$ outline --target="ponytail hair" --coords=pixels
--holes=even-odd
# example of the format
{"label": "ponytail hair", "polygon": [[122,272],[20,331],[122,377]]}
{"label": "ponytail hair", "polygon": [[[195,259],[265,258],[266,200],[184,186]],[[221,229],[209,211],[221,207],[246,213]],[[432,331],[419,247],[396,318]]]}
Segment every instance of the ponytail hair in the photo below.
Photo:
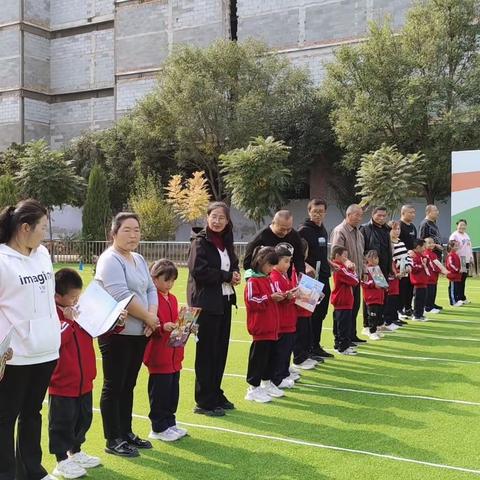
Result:
{"label": "ponytail hair", "polygon": [[36,200],[33,199],[21,200],[16,206],[8,206],[3,209],[0,214],[0,243],[7,243],[14,237],[19,228],[25,223],[34,228],[47,213],[47,209]]}

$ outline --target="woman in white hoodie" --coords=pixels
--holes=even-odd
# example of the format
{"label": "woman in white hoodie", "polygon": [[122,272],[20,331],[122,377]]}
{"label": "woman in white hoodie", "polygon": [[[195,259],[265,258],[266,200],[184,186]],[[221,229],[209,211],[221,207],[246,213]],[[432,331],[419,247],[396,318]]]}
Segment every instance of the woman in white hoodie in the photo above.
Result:
{"label": "woman in white hoodie", "polygon": [[[42,421],[41,410],[46,391],[57,360],[60,343],[60,323],[57,316],[54,298],[55,291],[53,269],[48,250],[41,244],[47,228],[47,211],[37,200],[24,200],[15,207],[7,207],[0,214],[0,341],[12,330],[11,346],[14,355],[7,363],[4,376],[0,383],[0,480],[36,480],[52,478],[41,465],[42,453],[40,442]],[[17,422],[17,435],[15,448],[15,426]]]}

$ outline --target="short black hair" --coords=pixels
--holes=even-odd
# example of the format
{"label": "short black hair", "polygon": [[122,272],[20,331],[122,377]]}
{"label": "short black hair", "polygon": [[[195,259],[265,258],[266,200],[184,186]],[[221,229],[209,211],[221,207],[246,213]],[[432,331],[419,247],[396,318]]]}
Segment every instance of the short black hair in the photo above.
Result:
{"label": "short black hair", "polygon": [[379,211],[383,211],[387,212],[387,208],[384,206],[377,206],[373,209],[372,214],[373,215]]}
{"label": "short black hair", "polygon": [[279,260],[279,256],[274,247],[268,246],[259,246],[254,250],[252,258],[251,267],[255,272],[261,272],[262,268],[267,264],[274,266],[278,264]]}
{"label": "short black hair", "polygon": [[423,239],[418,238],[414,240],[413,245],[414,249],[418,247],[424,246],[425,242]]}
{"label": "short black hair", "polygon": [[331,258],[334,260],[337,255],[341,256],[347,249],[346,247],[338,245],[336,245],[332,247],[331,252]]}
{"label": "short black hair", "polygon": [[459,219],[456,223],[457,226],[462,222],[466,224],[467,226],[468,224],[466,219]]}
{"label": "short black hair", "polygon": [[150,272],[152,277],[157,278],[163,276],[165,281],[174,280],[178,279],[178,270],[175,264],[171,261],[167,259],[163,258],[156,261],[151,267]]}
{"label": "short black hair", "polygon": [[326,211],[328,207],[327,204],[327,203],[324,199],[318,198],[312,198],[308,203],[308,204],[307,208],[309,212],[312,208],[319,206],[324,206]]}
{"label": "short black hair", "polygon": [[455,245],[459,243],[455,240],[450,240],[447,245],[447,252],[450,253],[455,246]]}
{"label": "short black hair", "polygon": [[74,270],[70,268],[63,268],[56,272],[55,277],[55,291],[57,294],[62,296],[68,294],[71,290],[76,289],[83,289],[83,282],[81,276]]}

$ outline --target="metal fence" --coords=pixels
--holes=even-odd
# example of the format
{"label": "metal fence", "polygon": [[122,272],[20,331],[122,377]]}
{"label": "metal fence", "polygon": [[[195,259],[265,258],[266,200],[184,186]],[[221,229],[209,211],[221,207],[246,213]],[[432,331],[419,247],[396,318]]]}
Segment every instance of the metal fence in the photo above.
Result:
{"label": "metal fence", "polygon": [[[51,242],[46,242],[46,245],[50,252],[55,263],[79,263],[80,259],[84,263],[95,263],[97,259],[104,250],[109,247],[110,243],[106,241],[68,241],[56,240]],[[179,265],[185,265],[187,261],[190,244],[190,242],[156,241],[141,241],[136,251],[142,255],[149,263],[161,258],[167,258]],[[243,259],[245,253],[247,242],[236,242],[235,249],[238,258]]]}

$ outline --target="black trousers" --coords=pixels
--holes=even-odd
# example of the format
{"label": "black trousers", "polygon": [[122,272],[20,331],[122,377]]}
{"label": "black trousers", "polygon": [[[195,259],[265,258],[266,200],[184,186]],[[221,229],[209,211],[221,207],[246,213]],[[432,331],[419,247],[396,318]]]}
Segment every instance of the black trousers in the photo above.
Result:
{"label": "black trousers", "polygon": [[195,399],[197,406],[209,410],[211,410],[222,404],[226,399],[221,386],[227,358],[231,326],[231,312],[232,306],[228,297],[224,296],[224,315],[213,315],[207,312],[202,312],[198,319],[199,331],[196,346],[195,371],[196,376],[195,385]]}
{"label": "black trousers", "polygon": [[414,288],[410,281],[410,279],[408,276],[400,279],[400,287],[401,305],[402,309],[407,310],[411,310],[412,308],[413,290]]}
{"label": "black trousers", "polygon": [[148,388],[150,407],[149,419],[150,418],[153,431],[158,433],[162,432],[171,427],[176,425],[176,419],[175,415],[179,401],[179,389],[180,371],[168,374],[150,374],[148,384]]}
{"label": "black trousers", "polygon": [[313,354],[319,351],[321,347],[321,336],[322,332],[323,322],[327,315],[331,293],[331,290],[328,278],[319,278],[320,282],[324,283],[324,287],[323,292],[325,296],[322,300],[319,305],[317,305],[310,319],[311,327],[311,343],[310,350]]}
{"label": "black trousers", "polygon": [[425,304],[427,292],[427,288],[425,287],[421,288],[415,287],[414,294],[415,292],[414,299],[414,316],[417,318],[422,317],[424,314]]}
{"label": "black trousers", "polygon": [[251,386],[258,387],[262,380],[272,380],[275,364],[275,355],[276,341],[270,340],[260,340],[258,341],[253,341],[250,348],[247,371],[247,381]]}
{"label": "black trousers", "polygon": [[79,397],[68,397],[53,395],[49,395],[49,447],[50,453],[55,454],[58,462],[67,458],[67,452],[76,453],[81,450],[81,446],[85,441],[85,436],[91,426],[92,420],[92,391]]}
{"label": "black trousers", "polygon": [[135,336],[115,334],[99,338],[99,345],[102,356],[104,381],[100,401],[100,407],[103,423],[104,435],[107,441],[112,441],[119,438],[124,438],[127,434],[132,432],[132,413],[134,389],[142,362],[147,340],[145,336]]}
{"label": "black trousers", "polygon": [[383,324],[383,315],[384,305],[366,305],[367,313],[367,319],[368,327],[371,333],[377,332],[377,327]]}
{"label": "black trousers", "polygon": [[350,342],[357,338],[357,332],[356,328],[358,312],[359,312],[361,303],[361,289],[359,285],[353,287],[354,303],[353,308],[351,312],[350,325],[350,333],[349,331],[350,338]]}
{"label": "black trousers", "polygon": [[466,285],[466,281],[468,277],[469,264],[468,263],[466,264],[467,272],[462,272],[462,279],[459,286],[458,287],[458,300],[460,300],[465,301],[466,299],[465,289]]}
{"label": "black trousers", "polygon": [[[57,360],[49,362],[32,365],[15,366],[11,365],[6,366],[4,377],[0,382],[0,480],[40,480],[48,473],[41,464],[42,460],[41,438],[42,418],[41,414],[42,404]],[[17,423],[16,442],[15,446],[15,424]]]}
{"label": "black trousers", "polygon": [[349,347],[352,340],[350,336],[351,334],[352,310],[334,310],[333,317],[334,347],[340,351],[344,351]]}
{"label": "black trousers", "polygon": [[275,344],[275,350],[274,369],[272,379],[273,383],[278,386],[284,378],[288,377],[290,373],[289,371],[290,361],[295,341],[295,332],[287,333],[280,334],[279,338]]}
{"label": "black trousers", "polygon": [[461,282],[454,282],[450,281],[449,284],[448,289],[450,305],[454,305],[456,302],[460,300],[461,284]]}
{"label": "black trousers", "polygon": [[433,309],[435,305],[437,292],[437,284],[429,284],[428,286],[427,284],[427,289],[425,305],[425,309],[427,312]]}
{"label": "black trousers", "polygon": [[398,312],[400,305],[400,295],[387,295],[386,300],[383,317],[385,324],[389,325],[398,321]]}
{"label": "black trousers", "polygon": [[309,358],[312,343],[312,339],[311,322],[310,317],[298,317],[293,349],[294,363],[298,365],[302,363]]}

